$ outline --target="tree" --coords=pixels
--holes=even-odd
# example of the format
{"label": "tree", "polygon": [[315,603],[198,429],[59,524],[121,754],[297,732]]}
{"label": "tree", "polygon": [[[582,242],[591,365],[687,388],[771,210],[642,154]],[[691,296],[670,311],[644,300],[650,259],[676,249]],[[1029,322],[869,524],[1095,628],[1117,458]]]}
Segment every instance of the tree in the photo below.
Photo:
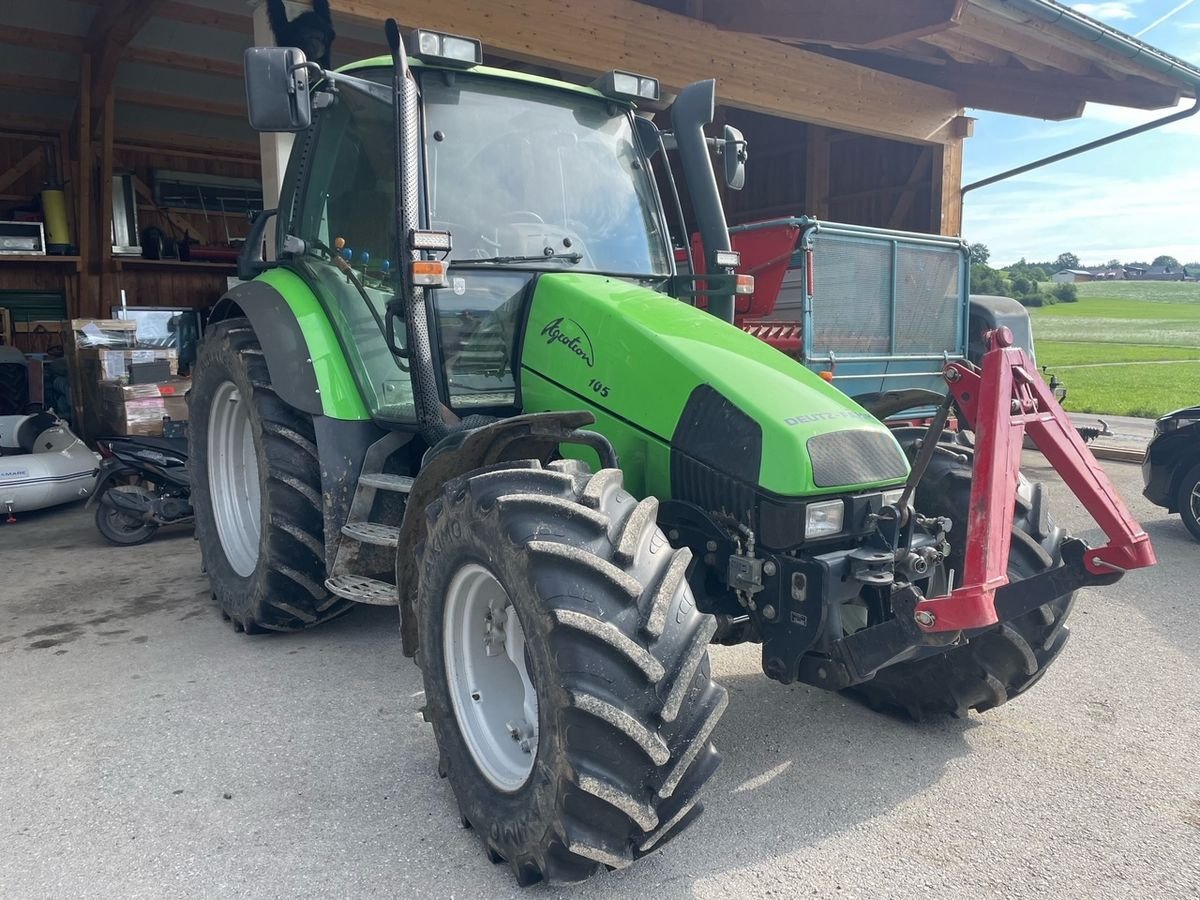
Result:
{"label": "tree", "polygon": [[1080,260],[1076,254],[1068,252],[1060,254],[1053,264],[1057,272],[1066,269],[1078,269],[1080,266]]}
{"label": "tree", "polygon": [[1115,259],[1111,259],[1105,263],[1105,268],[1118,268],[1122,267],[1122,263],[1119,259],[1113,258]]}
{"label": "tree", "polygon": [[987,246],[982,243],[974,243],[969,246],[969,256],[971,264],[988,264],[990,257],[990,252]]}
{"label": "tree", "polygon": [[1078,291],[1076,285],[1072,283],[1061,283],[1055,285],[1051,291],[1052,296],[1060,302],[1067,303],[1072,303],[1077,302],[1078,296]]}
{"label": "tree", "polygon": [[1180,265],[1178,261],[1175,257],[1168,255],[1160,255],[1154,259],[1151,265],[1155,267],[1164,267],[1179,268]]}

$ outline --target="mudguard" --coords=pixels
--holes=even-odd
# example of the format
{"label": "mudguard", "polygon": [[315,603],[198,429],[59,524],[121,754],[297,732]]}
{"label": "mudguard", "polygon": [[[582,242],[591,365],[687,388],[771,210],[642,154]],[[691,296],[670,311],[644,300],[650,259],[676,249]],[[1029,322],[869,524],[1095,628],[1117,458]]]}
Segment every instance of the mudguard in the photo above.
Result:
{"label": "mudguard", "polygon": [[[579,430],[596,421],[589,411],[530,414],[503,419],[482,427],[452,433],[429,452],[408,496],[399,538],[399,547],[417,548],[425,541],[427,523],[426,508],[454,477],[499,463],[534,459],[544,464],[557,456],[562,443],[584,443],[597,450],[603,465],[616,466],[617,461],[610,444],[597,434]],[[417,552],[397,554],[396,582],[398,587],[401,624],[402,650],[405,656],[412,657],[418,648],[415,600],[419,579]]]}
{"label": "mudguard", "polygon": [[217,301],[208,324],[243,315],[249,320],[262,349],[275,391],[284,402],[308,414],[343,420],[366,420],[370,418],[331,323],[313,293],[298,275],[283,268],[274,268],[252,281],[237,285]]}

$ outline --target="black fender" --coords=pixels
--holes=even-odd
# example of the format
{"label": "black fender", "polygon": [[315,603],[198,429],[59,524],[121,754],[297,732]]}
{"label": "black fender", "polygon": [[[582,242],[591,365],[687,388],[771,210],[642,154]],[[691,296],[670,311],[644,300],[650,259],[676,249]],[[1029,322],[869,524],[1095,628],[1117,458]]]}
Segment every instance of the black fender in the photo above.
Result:
{"label": "black fender", "polygon": [[242,315],[248,319],[262,348],[275,392],[285,403],[311,415],[320,416],[323,411],[316,375],[304,336],[294,313],[284,297],[272,286],[262,281],[250,281],[236,286],[224,295],[215,305],[208,321],[209,325]]}
{"label": "black fender", "polygon": [[566,443],[584,444],[596,450],[603,467],[617,468],[618,462],[610,442],[598,433],[579,430],[595,421],[594,415],[586,411],[533,413],[500,420],[477,428],[452,432],[429,451],[408,495],[398,543],[402,551],[397,554],[396,575],[400,605],[402,651],[411,658],[418,648],[415,602],[419,578],[416,548],[425,540],[427,525],[426,507],[440,494],[448,482],[467,473],[500,463],[536,459],[544,465],[557,456],[559,445]]}
{"label": "black fender", "polygon": [[104,494],[115,479],[137,474],[137,469],[116,460],[106,460],[99,467],[97,480],[90,495],[84,507],[89,508],[102,500]]}

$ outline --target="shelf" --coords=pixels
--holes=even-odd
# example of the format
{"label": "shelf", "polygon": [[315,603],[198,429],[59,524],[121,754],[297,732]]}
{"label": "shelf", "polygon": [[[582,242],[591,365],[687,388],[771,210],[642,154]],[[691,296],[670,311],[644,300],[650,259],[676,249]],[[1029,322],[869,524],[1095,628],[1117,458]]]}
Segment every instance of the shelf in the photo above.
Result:
{"label": "shelf", "polygon": [[226,262],[204,261],[183,261],[168,259],[162,260],[146,259],[138,257],[113,256],[114,268],[118,270],[129,267],[169,268],[183,270],[199,270],[236,272],[237,265],[236,261]]}
{"label": "shelf", "polygon": [[5,263],[30,265],[49,264],[68,264],[78,271],[80,266],[80,257],[76,256],[52,255],[24,255],[0,254],[0,265]]}

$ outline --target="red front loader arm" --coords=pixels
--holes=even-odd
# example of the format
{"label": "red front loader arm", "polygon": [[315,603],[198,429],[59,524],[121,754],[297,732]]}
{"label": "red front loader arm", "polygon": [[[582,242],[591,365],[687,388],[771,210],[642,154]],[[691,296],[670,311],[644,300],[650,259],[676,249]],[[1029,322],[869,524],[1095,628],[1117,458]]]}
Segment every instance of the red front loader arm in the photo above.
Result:
{"label": "red front loader arm", "polygon": [[949,632],[983,628],[999,622],[995,606],[995,592],[1008,583],[1007,569],[1024,433],[1029,436],[1108,537],[1107,545],[1084,552],[1081,565],[1092,575],[1109,577],[1157,562],[1149,538],[1134,519],[1042,378],[1025,350],[1012,346],[1012,333],[1003,327],[987,335],[989,350],[984,354],[981,370],[964,361],[947,364],[943,374],[967,426],[975,431],[975,454],[961,586],[946,596],[924,599],[917,604],[915,616],[918,626],[925,632]]}

